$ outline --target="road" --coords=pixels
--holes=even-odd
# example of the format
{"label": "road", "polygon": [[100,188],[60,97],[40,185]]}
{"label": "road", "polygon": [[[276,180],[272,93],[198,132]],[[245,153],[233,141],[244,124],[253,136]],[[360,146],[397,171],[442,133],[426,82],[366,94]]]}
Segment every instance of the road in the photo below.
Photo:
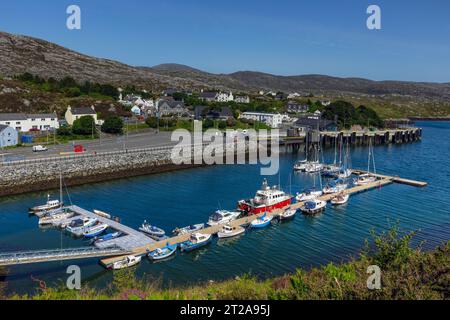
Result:
{"label": "road", "polygon": [[83,145],[87,153],[101,152],[118,151],[128,149],[145,148],[170,145],[175,143],[171,141],[171,132],[161,132],[157,133],[153,132],[143,132],[116,137],[110,137],[94,140],[76,141],[68,143],[48,146],[48,151],[36,153],[32,151],[32,147],[22,147],[6,150],[0,150],[0,163],[4,157],[5,161],[32,159],[39,158],[44,158],[58,156],[62,153],[68,153],[73,152],[73,146],[79,144]]}

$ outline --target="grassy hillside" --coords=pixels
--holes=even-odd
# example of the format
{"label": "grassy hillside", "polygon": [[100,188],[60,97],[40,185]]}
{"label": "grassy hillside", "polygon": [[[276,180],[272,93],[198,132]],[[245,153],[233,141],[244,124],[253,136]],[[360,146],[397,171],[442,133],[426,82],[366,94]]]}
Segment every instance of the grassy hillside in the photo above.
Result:
{"label": "grassy hillside", "polygon": [[[365,247],[358,258],[342,264],[330,264],[307,271],[299,269],[293,274],[262,281],[248,275],[220,283],[210,283],[193,287],[181,288],[161,289],[152,278],[136,279],[132,270],[115,272],[113,284],[102,290],[85,287],[80,291],[70,291],[63,288],[40,289],[35,295],[14,295],[6,298],[11,299],[32,299],[45,300],[74,299],[81,300],[86,299],[155,300],[189,299],[216,299],[220,300],[237,299],[389,299],[448,299],[450,280],[450,242],[430,252],[423,252],[418,248],[412,249],[410,245],[412,234],[402,233],[395,227],[391,231],[374,236],[373,245]],[[366,284],[368,276],[366,268],[370,265],[378,265],[381,269],[381,290],[368,290]]]}

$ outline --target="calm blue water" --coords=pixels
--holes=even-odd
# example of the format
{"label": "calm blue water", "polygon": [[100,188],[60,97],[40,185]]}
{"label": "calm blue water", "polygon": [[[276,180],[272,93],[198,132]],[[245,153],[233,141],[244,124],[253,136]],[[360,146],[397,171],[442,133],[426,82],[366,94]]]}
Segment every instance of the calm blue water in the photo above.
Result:
{"label": "calm blue water", "polygon": [[[216,242],[204,249],[188,254],[179,254],[169,261],[153,264],[145,260],[135,269],[138,275],[146,275],[147,281],[159,280],[165,285],[185,285],[214,280],[228,279],[249,272],[262,278],[294,271],[298,267],[308,268],[332,261],[338,262],[358,253],[372,228],[382,231],[399,220],[402,228],[409,230],[420,230],[416,239],[425,240],[428,248],[438,245],[450,238],[450,170],[448,164],[450,153],[450,122],[423,122],[417,124],[424,128],[423,141],[404,145],[374,147],[378,172],[429,182],[429,186],[424,189],[401,185],[393,185],[353,196],[346,207],[338,209],[328,208],[323,215],[311,218],[299,215],[291,222],[273,226],[265,230],[249,232],[243,237],[226,242]],[[262,181],[258,166],[231,166],[227,165],[196,169],[70,188],[70,194],[73,202],[87,209],[100,209],[121,217],[124,224],[137,228],[145,218],[169,232],[177,227],[206,221],[211,212],[219,208],[234,209],[237,200],[252,196]],[[41,203],[46,196],[45,192],[0,199],[0,251],[76,247],[87,245],[83,240],[76,240],[55,230],[39,230],[36,217],[29,217],[26,212],[29,207]],[[30,276],[47,281],[48,285],[65,281],[67,266],[76,263],[82,267],[83,281],[98,286],[107,285],[111,279],[111,273],[99,266],[97,258],[73,262],[59,262],[11,267],[6,278],[9,292],[33,292],[36,287]],[[305,175],[292,173],[292,164],[304,155],[282,155],[280,176],[269,177],[269,182],[276,185],[280,179],[283,189],[294,193],[312,184],[312,178]],[[367,168],[367,148],[352,149],[352,163],[355,168]],[[333,150],[328,150],[325,155],[330,161],[333,157]]]}

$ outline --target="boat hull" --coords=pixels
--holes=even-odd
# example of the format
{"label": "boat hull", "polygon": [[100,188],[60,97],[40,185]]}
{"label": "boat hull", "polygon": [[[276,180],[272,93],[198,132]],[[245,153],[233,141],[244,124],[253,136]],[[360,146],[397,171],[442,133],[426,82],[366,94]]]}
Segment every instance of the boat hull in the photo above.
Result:
{"label": "boat hull", "polygon": [[163,253],[159,254],[156,250],[148,254],[148,258],[153,261],[158,261],[166,259],[170,257],[176,253],[177,246],[175,246],[171,248],[167,248],[163,249]]}
{"label": "boat hull", "polygon": [[218,238],[222,239],[235,237],[241,235],[245,233],[245,229],[243,228],[241,228],[233,232],[222,232],[222,231],[217,234],[218,236]]}
{"label": "boat hull", "polygon": [[207,245],[211,243],[212,237],[209,237],[208,240],[197,243],[183,244],[180,245],[180,250],[183,252],[189,252],[198,249]]}
{"label": "boat hull", "polygon": [[259,206],[255,207],[248,203],[243,201],[239,203],[238,208],[243,211],[253,215],[258,214],[260,214],[266,212],[270,212],[277,209],[281,209],[286,207],[290,205],[292,201],[292,199],[290,198],[272,205],[266,206]]}

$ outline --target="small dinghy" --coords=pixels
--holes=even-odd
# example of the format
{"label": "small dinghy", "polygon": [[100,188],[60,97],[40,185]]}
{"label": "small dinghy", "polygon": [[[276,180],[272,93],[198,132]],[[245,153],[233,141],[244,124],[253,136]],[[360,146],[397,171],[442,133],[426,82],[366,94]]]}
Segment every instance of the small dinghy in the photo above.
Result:
{"label": "small dinghy", "polygon": [[192,225],[182,228],[177,228],[171,233],[176,236],[185,234],[190,233],[197,232],[205,228],[205,224],[201,223],[203,224],[198,224]]}
{"label": "small dinghy", "polygon": [[83,232],[83,236],[89,238],[91,238],[97,236],[101,234],[109,227],[107,224],[99,223],[90,227],[86,227]]}
{"label": "small dinghy", "polygon": [[212,234],[193,233],[188,241],[184,242],[180,244],[180,248],[182,252],[188,252],[204,246],[210,243],[212,239]]}
{"label": "small dinghy", "polygon": [[165,235],[165,231],[160,228],[151,225],[145,221],[144,222],[140,228],[139,229],[140,231],[149,235],[153,237],[158,237],[156,238],[164,237]]}
{"label": "small dinghy", "polygon": [[302,213],[307,215],[311,215],[319,213],[326,209],[326,201],[318,200],[317,199],[312,201],[307,201],[301,208]]}
{"label": "small dinghy", "polygon": [[171,256],[176,253],[177,247],[177,245],[170,245],[169,243],[163,248],[159,248],[155,250],[148,253],[148,256],[151,260],[156,261],[165,259]]}
{"label": "small dinghy", "polygon": [[111,240],[115,239],[121,236],[123,234],[120,232],[115,232],[113,233],[109,233],[105,235],[97,237],[94,237],[91,242],[91,244],[95,244]]}
{"label": "small dinghy", "polygon": [[342,205],[347,203],[349,199],[349,195],[348,194],[340,193],[331,200],[331,204],[334,205]]}
{"label": "small dinghy", "polygon": [[289,209],[287,210],[286,210],[281,213],[280,213],[278,217],[280,221],[286,221],[294,218],[297,211],[298,210],[293,209]]}
{"label": "small dinghy", "polygon": [[114,270],[118,270],[134,266],[140,263],[142,259],[140,256],[135,256],[132,255],[128,256],[122,260],[115,262],[112,265],[108,266],[108,269]]}
{"label": "small dinghy", "polygon": [[252,228],[264,228],[270,225],[271,222],[273,218],[272,216],[267,216],[267,214],[262,215],[264,216],[259,217],[251,222],[251,224],[250,224]]}
{"label": "small dinghy", "polygon": [[242,234],[245,233],[245,229],[244,228],[239,226],[237,227],[233,227],[229,225],[224,225],[222,228],[222,230],[218,232],[218,238],[229,238],[237,236]]}

